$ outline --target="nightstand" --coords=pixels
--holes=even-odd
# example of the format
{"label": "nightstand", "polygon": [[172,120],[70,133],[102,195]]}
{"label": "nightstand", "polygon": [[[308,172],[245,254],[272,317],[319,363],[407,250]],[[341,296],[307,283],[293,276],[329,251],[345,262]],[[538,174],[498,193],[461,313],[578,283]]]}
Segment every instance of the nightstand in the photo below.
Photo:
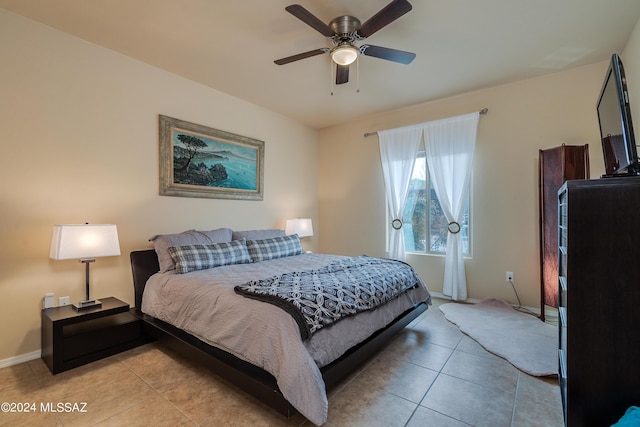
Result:
{"label": "nightstand", "polygon": [[149,341],[141,333],[141,320],[130,313],[129,305],[113,297],[99,299],[103,302],[101,307],[77,311],[70,305],[42,310],[42,358],[53,374],[59,373],[120,352],[137,346]]}

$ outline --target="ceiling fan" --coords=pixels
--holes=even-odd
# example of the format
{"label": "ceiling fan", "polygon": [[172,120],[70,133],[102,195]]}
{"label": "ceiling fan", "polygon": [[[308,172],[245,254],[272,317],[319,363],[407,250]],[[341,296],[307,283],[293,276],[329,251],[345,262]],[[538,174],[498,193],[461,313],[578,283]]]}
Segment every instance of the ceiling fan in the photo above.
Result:
{"label": "ceiling fan", "polygon": [[273,61],[279,66],[325,53],[330,53],[332,61],[336,64],[336,84],[343,84],[349,81],[349,65],[353,63],[360,54],[403,64],[410,64],[416,56],[414,53],[383,47],[364,44],[359,47],[354,43],[368,37],[410,11],[413,6],[406,0],[394,0],[362,24],[357,18],[348,15],[336,17],[327,25],[302,6],[298,4],[288,6],[284,9],[325,36],[331,38],[333,48],[320,48]]}

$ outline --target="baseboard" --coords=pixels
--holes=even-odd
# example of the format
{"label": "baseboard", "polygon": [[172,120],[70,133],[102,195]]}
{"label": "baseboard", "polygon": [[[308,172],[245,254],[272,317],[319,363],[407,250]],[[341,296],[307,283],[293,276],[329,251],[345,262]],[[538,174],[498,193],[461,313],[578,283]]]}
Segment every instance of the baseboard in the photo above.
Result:
{"label": "baseboard", "polygon": [[0,369],[3,368],[8,367],[29,361],[37,359],[41,357],[41,350],[37,350],[32,352],[12,357],[6,359],[0,360]]}
{"label": "baseboard", "polygon": [[[558,318],[558,310],[545,306],[545,316],[551,318]],[[431,292],[430,290],[431,295],[436,298],[453,301],[450,296],[446,296],[439,292]],[[539,307],[534,307],[522,306],[522,308],[534,313],[539,316],[541,311]],[[474,304],[478,303],[482,300],[473,298],[469,298],[463,302]],[[517,305],[509,303],[514,307]]]}
{"label": "baseboard", "polygon": [[[434,297],[440,299],[448,300],[453,301],[451,297],[445,295],[439,292],[435,292],[429,291],[433,298]],[[481,301],[481,300],[473,298],[468,298],[462,302],[467,303],[475,304]]]}

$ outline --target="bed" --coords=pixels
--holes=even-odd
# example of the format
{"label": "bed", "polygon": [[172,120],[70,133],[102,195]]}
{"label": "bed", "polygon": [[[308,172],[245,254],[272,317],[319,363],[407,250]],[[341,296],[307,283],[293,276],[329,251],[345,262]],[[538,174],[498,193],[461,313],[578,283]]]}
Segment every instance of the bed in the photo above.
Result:
{"label": "bed", "polygon": [[[259,300],[263,296],[247,295],[255,286],[277,278],[283,282],[287,278],[314,274],[309,280],[317,280],[317,274],[336,271],[336,265],[359,263],[380,263],[377,258],[337,256],[303,252],[297,236],[284,236],[281,230],[234,232],[228,229],[219,229],[211,232],[189,231],[175,235],[155,236],[153,249],[131,252],[131,261],[135,292],[135,313],[143,322],[144,332],[180,352],[205,364],[222,377],[286,416],[299,412],[316,425],[323,424],[327,418],[328,404],[326,392],[385,345],[400,330],[425,311],[430,303],[430,295],[422,280],[415,274],[415,282],[378,307],[310,328],[312,335],[304,337],[301,321],[277,305]],[[204,246],[207,250],[225,248],[221,253],[201,255]],[[269,288],[281,288],[270,283]],[[245,253],[246,245],[250,260]]]}

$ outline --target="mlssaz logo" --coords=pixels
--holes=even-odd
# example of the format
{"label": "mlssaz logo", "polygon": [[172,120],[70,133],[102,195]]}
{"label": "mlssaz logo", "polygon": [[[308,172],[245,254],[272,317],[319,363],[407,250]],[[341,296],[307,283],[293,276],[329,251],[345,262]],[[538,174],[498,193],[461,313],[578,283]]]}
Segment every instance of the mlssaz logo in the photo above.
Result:
{"label": "mlssaz logo", "polygon": [[77,412],[80,413],[84,413],[89,412],[86,410],[87,402],[41,402],[40,405],[40,412],[67,413]]}

